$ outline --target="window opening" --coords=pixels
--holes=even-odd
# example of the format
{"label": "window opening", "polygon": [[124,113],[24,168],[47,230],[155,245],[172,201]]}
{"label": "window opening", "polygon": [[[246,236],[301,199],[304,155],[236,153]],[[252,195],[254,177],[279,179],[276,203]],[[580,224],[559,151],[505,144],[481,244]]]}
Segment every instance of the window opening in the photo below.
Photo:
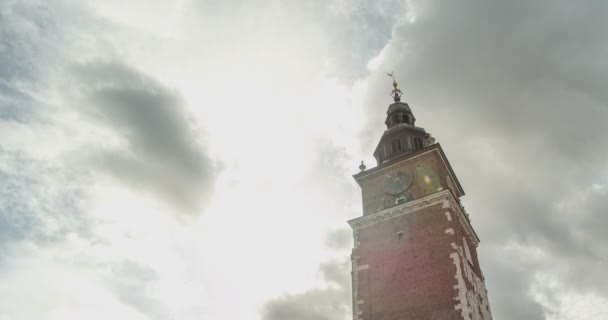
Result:
{"label": "window opening", "polygon": [[422,140],[418,137],[415,137],[414,140],[414,146],[415,150],[418,150],[423,148]]}
{"label": "window opening", "polygon": [[398,139],[396,139],[392,141],[392,151],[393,153],[401,151],[402,149],[401,141]]}

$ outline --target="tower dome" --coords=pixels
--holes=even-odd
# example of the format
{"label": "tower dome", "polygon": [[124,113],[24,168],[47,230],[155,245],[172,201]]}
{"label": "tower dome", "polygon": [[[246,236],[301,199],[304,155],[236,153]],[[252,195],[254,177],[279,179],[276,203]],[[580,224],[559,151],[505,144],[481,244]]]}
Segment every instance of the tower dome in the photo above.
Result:
{"label": "tower dome", "polygon": [[416,119],[407,103],[401,101],[401,97],[402,93],[398,86],[397,82],[393,79],[393,88],[392,93],[394,101],[388,108],[385,123],[387,127],[382,136],[373,154],[379,166],[399,157],[405,155],[412,153],[434,143],[434,140],[423,128],[415,126]]}

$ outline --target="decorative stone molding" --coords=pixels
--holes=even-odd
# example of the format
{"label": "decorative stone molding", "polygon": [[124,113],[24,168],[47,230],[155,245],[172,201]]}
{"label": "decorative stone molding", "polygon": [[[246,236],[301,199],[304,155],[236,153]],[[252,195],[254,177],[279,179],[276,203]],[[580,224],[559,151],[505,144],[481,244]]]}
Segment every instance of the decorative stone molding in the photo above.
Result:
{"label": "decorative stone molding", "polygon": [[357,261],[359,257],[353,256],[351,261],[352,263],[352,270],[351,274],[352,280],[352,286],[353,316],[353,320],[361,320],[362,311],[359,309],[359,305],[364,303],[364,301],[358,298],[359,277],[358,275],[359,271],[359,267]]}
{"label": "decorative stone molding", "polygon": [[449,207],[455,212],[458,220],[464,228],[465,231],[473,241],[476,248],[479,240],[464,212],[450,190],[445,189],[440,191],[419,199],[414,200],[371,214],[347,221],[352,229],[356,231],[362,228],[387,220],[414,212],[427,207],[442,203],[444,208]]}
{"label": "decorative stone molding", "polygon": [[[455,278],[457,283],[452,287],[456,290],[456,295],[453,299],[458,302],[455,307],[455,310],[459,310],[463,320],[492,320],[492,317],[487,296],[487,291],[483,279],[477,276],[468,264],[466,254],[466,239],[463,238],[465,248],[451,242],[451,246],[454,251],[449,254],[452,260],[456,270]],[[468,282],[469,286],[465,283]]]}
{"label": "decorative stone molding", "polygon": [[[464,196],[465,194],[452,169],[447,159],[444,154],[439,142],[428,147],[423,150],[419,151],[414,154],[403,158],[409,161],[433,152],[437,153],[444,166],[448,169],[448,174],[452,181],[455,185],[456,196],[459,197]],[[364,179],[371,176],[376,172],[380,172],[389,171],[395,166],[400,165],[401,161],[401,157],[396,157],[395,160],[400,160],[389,164],[383,165],[373,168],[371,168],[354,175],[355,180],[359,183],[359,180]]]}

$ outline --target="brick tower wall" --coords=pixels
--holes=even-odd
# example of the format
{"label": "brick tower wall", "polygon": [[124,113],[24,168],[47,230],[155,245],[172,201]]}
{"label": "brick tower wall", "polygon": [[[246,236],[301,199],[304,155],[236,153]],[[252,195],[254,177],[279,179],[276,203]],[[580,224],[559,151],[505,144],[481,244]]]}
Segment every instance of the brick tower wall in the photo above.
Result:
{"label": "brick tower wall", "polygon": [[[442,166],[441,155],[432,153],[410,160],[404,161],[397,166],[419,176],[423,174],[432,178],[423,180],[415,176],[412,189],[416,199],[394,206],[381,191],[379,184],[386,172],[375,172],[361,183],[364,196],[364,207],[369,210],[365,216],[349,221],[354,231],[355,246],[352,253],[353,315],[356,320],[433,320],[444,319],[491,320],[485,285],[477,257],[476,248],[478,241],[455,194],[460,195],[460,191],[443,177],[450,175],[448,166]],[[366,207],[366,201],[372,201],[374,205]],[[420,180],[432,186],[420,185]]]}

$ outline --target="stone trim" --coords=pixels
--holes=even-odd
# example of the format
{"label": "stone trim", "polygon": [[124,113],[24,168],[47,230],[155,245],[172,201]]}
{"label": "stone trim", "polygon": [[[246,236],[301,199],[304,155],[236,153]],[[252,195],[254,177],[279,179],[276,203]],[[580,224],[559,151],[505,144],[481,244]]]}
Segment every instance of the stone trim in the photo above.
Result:
{"label": "stone trim", "polygon": [[360,320],[362,312],[359,308],[359,305],[364,303],[364,301],[358,298],[358,288],[359,284],[358,277],[358,267],[357,260],[360,258],[357,256],[353,256],[351,261],[352,263],[352,270],[351,274],[352,278],[352,286],[353,316],[353,320]]}
{"label": "stone trim", "polygon": [[[489,308],[489,304],[487,296],[487,292],[483,279],[477,276],[467,262],[466,254],[462,247],[452,241],[451,246],[454,251],[449,254],[455,267],[456,271],[455,278],[457,283],[452,287],[457,291],[454,300],[458,302],[455,306],[455,310],[459,310],[463,320],[492,320],[492,316]],[[472,288],[470,290],[465,282],[465,278]],[[465,245],[466,247],[466,239],[463,238]]]}
{"label": "stone trim", "polygon": [[408,214],[417,211],[421,209],[441,203],[443,208],[449,207],[456,213],[456,217],[464,228],[466,233],[473,239],[475,247],[477,247],[479,240],[465,214],[452,193],[448,188],[419,199],[414,200],[389,208],[380,211],[372,214],[362,216],[348,221],[352,229],[356,231],[365,227],[400,216]]}
{"label": "stone trim", "polygon": [[381,172],[399,164],[404,160],[408,161],[416,158],[423,155],[433,152],[437,152],[442,162],[448,170],[447,170],[449,175],[456,184],[459,195],[464,197],[465,193],[461,186],[459,181],[456,177],[439,143],[434,144],[421,150],[418,150],[414,153],[402,159],[402,156],[398,157],[391,161],[392,163],[384,165],[381,164],[376,167],[367,170],[353,175],[357,183],[359,179],[363,179],[369,175],[377,172]]}

